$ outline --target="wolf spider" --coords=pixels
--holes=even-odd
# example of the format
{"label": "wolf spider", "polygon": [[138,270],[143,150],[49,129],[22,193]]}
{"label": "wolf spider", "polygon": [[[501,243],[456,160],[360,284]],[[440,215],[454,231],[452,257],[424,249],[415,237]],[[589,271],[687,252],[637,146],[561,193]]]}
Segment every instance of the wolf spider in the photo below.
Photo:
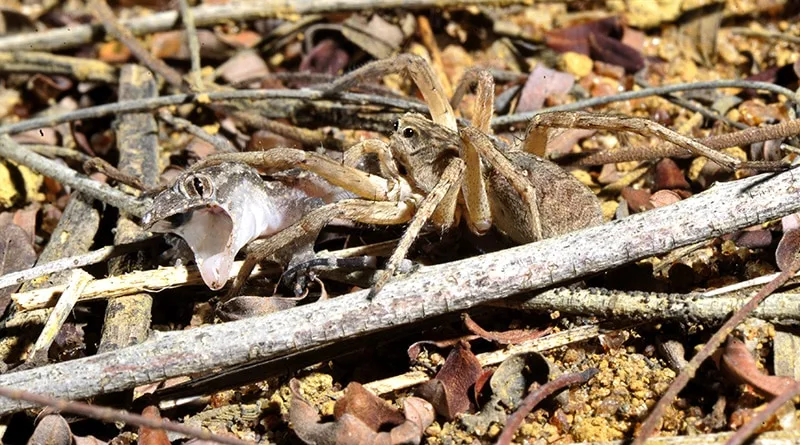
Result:
{"label": "wolf spider", "polygon": [[[394,58],[375,61],[342,77],[322,90],[331,97],[366,78],[394,72],[404,72],[410,75],[430,108],[431,120],[417,113],[407,113],[399,119],[388,144],[376,139],[365,140],[348,150],[341,165],[314,154],[291,149],[274,149],[270,151],[212,155],[197,167],[225,161],[240,161],[257,167],[278,168],[297,167],[311,171],[361,197],[337,202],[312,211],[294,225],[271,237],[250,254],[233,287],[235,293],[257,263],[299,239],[314,236],[332,219],[341,218],[363,223],[388,225],[410,223],[369,294],[373,297],[393,275],[427,221],[444,231],[454,227],[464,212],[469,230],[479,235],[485,234],[493,225],[517,243],[528,243],[602,223],[602,215],[598,199],[586,186],[560,167],[533,154],[547,143],[547,125],[623,130],[661,136],[693,152],[705,155],[728,168],[743,168],[741,162],[652,122],[634,118],[614,118],[583,113],[555,113],[537,116],[532,122],[522,143],[510,149],[491,135],[490,124],[493,113],[494,80],[485,70],[468,70],[449,102],[431,67],[419,56],[401,55]],[[472,125],[459,127],[454,109],[473,83],[477,83]],[[367,174],[355,167],[362,156],[369,153],[377,155],[382,178]]]}

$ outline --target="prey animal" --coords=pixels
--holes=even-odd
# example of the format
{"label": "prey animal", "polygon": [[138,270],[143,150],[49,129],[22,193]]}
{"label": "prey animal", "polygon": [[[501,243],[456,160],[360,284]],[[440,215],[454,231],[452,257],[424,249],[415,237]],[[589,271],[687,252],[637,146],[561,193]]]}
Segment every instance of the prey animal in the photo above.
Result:
{"label": "prey animal", "polygon": [[[571,174],[551,163],[515,147],[507,147],[490,135],[490,123],[493,112],[494,81],[485,71],[470,71],[457,90],[453,102],[457,103],[474,81],[478,84],[476,105],[473,114],[474,126],[459,127],[452,107],[432,70],[422,58],[403,54],[396,58],[373,62],[329,85],[323,93],[332,96],[367,77],[399,70],[408,73],[421,91],[431,111],[431,120],[419,114],[407,114],[400,118],[388,144],[376,139],[365,140],[348,150],[343,164],[322,160],[311,153],[290,149],[272,149],[266,152],[222,154],[212,156],[199,164],[200,168],[217,163],[235,161],[272,169],[299,167],[315,173],[362,198],[343,200],[315,209],[293,225],[271,237],[242,267],[237,282],[241,284],[259,258],[269,257],[297,237],[315,233],[335,217],[371,224],[409,224],[386,268],[373,287],[373,296],[393,274],[426,223],[445,231],[455,227],[463,216],[469,228],[477,234],[485,234],[493,225],[518,243],[528,243],[600,223],[602,218],[599,202],[592,192]],[[381,175],[371,175],[354,167],[367,152],[378,156]]]}
{"label": "prey animal", "polygon": [[202,277],[207,286],[214,290],[221,289],[229,279],[236,254],[246,245],[257,238],[272,235],[295,223],[311,210],[340,198],[341,190],[327,187],[312,178],[306,177],[288,182],[284,180],[263,180],[255,169],[243,163],[225,162],[204,168],[185,171],[171,185],[156,196],[151,208],[142,219],[144,228],[154,232],[175,234],[183,238],[192,251]]}

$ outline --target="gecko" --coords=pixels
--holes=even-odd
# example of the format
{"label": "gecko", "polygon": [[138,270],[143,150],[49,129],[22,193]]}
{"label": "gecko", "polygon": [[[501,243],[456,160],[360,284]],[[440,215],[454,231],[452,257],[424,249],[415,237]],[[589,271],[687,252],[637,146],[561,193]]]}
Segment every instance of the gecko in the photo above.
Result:
{"label": "gecko", "polygon": [[186,170],[167,188],[156,195],[150,208],[142,218],[142,225],[145,230],[158,233],[172,233],[182,238],[191,249],[203,280],[212,291],[221,289],[230,277],[236,255],[245,246],[255,239],[272,235],[297,222],[308,212],[323,205],[349,196],[348,192],[332,186],[318,177],[304,172],[278,180],[264,180],[255,169],[243,163],[227,162],[196,170]]}

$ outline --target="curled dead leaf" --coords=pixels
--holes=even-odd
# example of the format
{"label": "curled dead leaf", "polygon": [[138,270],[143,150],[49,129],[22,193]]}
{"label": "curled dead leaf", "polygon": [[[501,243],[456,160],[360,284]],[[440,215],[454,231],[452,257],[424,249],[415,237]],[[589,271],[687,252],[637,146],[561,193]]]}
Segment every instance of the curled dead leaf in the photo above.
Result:
{"label": "curled dead leaf", "polygon": [[[141,445],[168,445],[171,443],[168,438],[167,434],[164,430],[148,428],[141,425],[138,430],[139,437],[138,442]],[[161,420],[159,409],[155,406],[150,405],[144,408],[141,416],[157,420]]]}
{"label": "curled dead leaf", "polygon": [[29,445],[71,445],[73,438],[72,433],[65,419],[60,414],[51,414],[42,416],[38,421],[35,429],[27,443]]}
{"label": "curled dead leaf", "polygon": [[232,299],[222,304],[218,310],[218,316],[224,321],[232,321],[239,320],[256,316],[260,316],[284,310],[293,307],[297,304],[298,300],[278,297],[239,296]]}
{"label": "curled dead leaf", "polygon": [[[338,401],[334,410],[335,421],[322,423],[317,410],[300,395],[299,381],[293,379],[289,384],[292,394],[292,399],[289,411],[289,420],[297,436],[306,443],[321,445],[344,445],[365,443],[390,445],[401,444],[419,444],[424,431],[434,420],[433,409],[429,403],[419,398],[409,397],[403,401],[404,410],[403,414],[386,404],[383,400],[371,394],[358,383],[351,383],[347,388],[343,397]],[[389,431],[379,432],[369,424],[392,427]],[[358,417],[365,414],[368,420]],[[364,412],[372,410],[376,412]]]}
{"label": "curled dead leaf", "polygon": [[783,271],[789,269],[793,262],[797,260],[798,252],[800,252],[800,230],[792,230],[784,232],[783,236],[777,246],[775,255],[778,268]]}
{"label": "curled dead leaf", "polygon": [[349,61],[349,55],[341,48],[337,42],[331,39],[325,39],[316,45],[302,60],[299,69],[301,71],[309,71],[315,73],[337,74],[346,67]]}
{"label": "curled dead leaf", "polygon": [[493,341],[500,344],[516,344],[542,337],[549,331],[549,329],[537,330],[515,329],[502,332],[492,331],[487,331],[482,328],[476,323],[471,318],[468,314],[464,313],[462,319],[467,329],[471,332],[486,340]]}
{"label": "curled dead leaf", "polygon": [[652,204],[650,203],[651,193],[647,190],[639,189],[635,189],[631,187],[625,187],[621,192],[622,198],[626,200],[632,213],[636,213],[652,209]]}
{"label": "curled dead leaf", "polygon": [[483,372],[481,364],[469,348],[469,344],[465,342],[460,342],[450,353],[441,369],[433,379],[419,386],[417,392],[421,397],[431,402],[437,413],[449,419],[453,419],[457,414],[465,412],[470,409],[471,404],[469,392]]}
{"label": "curled dead leaf", "polygon": [[748,384],[759,394],[770,399],[782,394],[795,384],[794,379],[787,377],[769,375],[759,368],[754,358],[743,342],[730,335],[720,357],[718,365],[723,372],[738,384]]}
{"label": "curled dead leaf", "polygon": [[683,173],[676,163],[672,159],[664,158],[656,164],[654,183],[654,189],[655,191],[667,189],[689,189],[690,186]]}

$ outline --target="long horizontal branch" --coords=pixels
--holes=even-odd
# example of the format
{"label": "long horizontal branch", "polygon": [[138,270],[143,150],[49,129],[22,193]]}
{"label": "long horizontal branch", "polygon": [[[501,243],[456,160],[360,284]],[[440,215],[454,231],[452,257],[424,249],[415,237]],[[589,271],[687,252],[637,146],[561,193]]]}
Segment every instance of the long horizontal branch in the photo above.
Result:
{"label": "long horizontal branch", "polygon": [[[522,292],[539,289],[578,277],[585,276],[750,226],[773,220],[800,210],[800,180],[792,170],[778,174],[763,175],[720,185],[685,201],[570,234],[489,254],[432,267],[389,283],[375,299],[368,301],[366,290],[264,316],[233,322],[201,327],[193,330],[158,334],[142,344],[90,357],[0,376],[0,385],[48,393],[53,396],[73,399],[122,390],[172,377],[284,356],[346,339],[397,327],[427,318],[465,309]],[[25,409],[28,404],[3,400],[0,404],[0,414]]]}
{"label": "long horizontal branch", "polygon": [[[738,296],[706,297],[704,293],[684,294],[676,294],[641,292],[629,292],[594,288],[582,289],[559,287],[541,293],[532,298],[523,300],[509,299],[496,303],[499,305],[521,309],[541,311],[558,311],[565,314],[591,315],[613,319],[641,321],[654,321],[673,320],[711,323],[721,321],[740,308],[751,298],[747,295]],[[800,293],[776,293],[767,298],[750,316],[778,324],[796,324],[800,317]]]}

